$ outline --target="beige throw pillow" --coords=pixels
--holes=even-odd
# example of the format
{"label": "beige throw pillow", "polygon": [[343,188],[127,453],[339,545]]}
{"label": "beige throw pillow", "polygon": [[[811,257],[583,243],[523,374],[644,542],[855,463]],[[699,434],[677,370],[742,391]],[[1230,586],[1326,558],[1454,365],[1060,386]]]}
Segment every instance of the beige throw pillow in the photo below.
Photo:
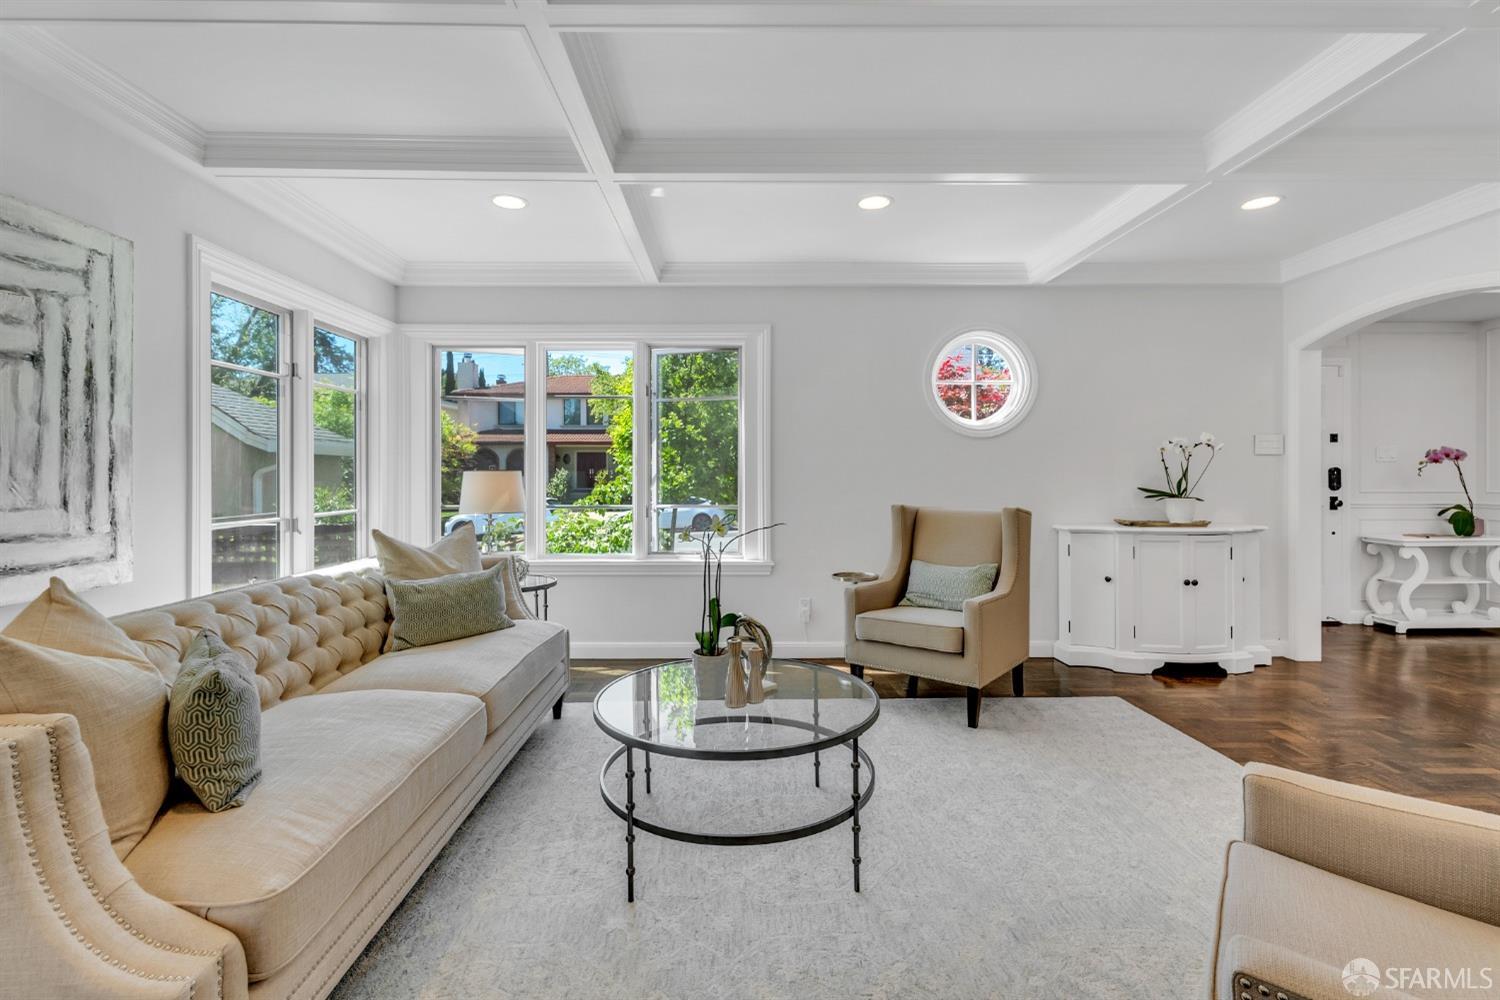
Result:
{"label": "beige throw pillow", "polygon": [[473,524],[466,522],[429,547],[425,548],[398,540],[378,530],[372,530],[372,536],[382,574],[388,580],[421,580],[463,572],[477,572],[483,568]]}
{"label": "beige throw pillow", "polygon": [[141,840],[159,812],[168,790],[170,765],[165,732],[168,686],[134,642],[107,619],[76,596],[60,579],[52,578],[48,590],[31,603],[0,634],[0,714],[66,713],[75,716],[92,762],[97,793],[114,850],[121,859]]}

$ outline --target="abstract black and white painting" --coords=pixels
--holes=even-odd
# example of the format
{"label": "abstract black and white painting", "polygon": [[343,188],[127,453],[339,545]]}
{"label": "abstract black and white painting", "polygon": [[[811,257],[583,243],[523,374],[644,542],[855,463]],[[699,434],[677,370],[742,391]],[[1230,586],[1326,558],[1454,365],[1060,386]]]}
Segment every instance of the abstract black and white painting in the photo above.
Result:
{"label": "abstract black and white painting", "polygon": [[0,193],[0,605],[33,599],[53,574],[79,590],[128,581],[132,575],[130,462],[133,287],[133,247],[129,241]]}

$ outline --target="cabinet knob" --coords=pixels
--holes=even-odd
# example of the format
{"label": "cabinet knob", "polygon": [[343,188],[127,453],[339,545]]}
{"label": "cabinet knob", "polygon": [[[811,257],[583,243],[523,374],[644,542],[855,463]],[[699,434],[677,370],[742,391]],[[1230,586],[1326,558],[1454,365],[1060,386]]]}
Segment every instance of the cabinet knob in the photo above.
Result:
{"label": "cabinet knob", "polygon": [[1193,579],[1191,585],[1195,587],[1199,585],[1199,581],[1197,579]]}
{"label": "cabinet knob", "polygon": [[1184,579],[1183,584],[1185,586],[1192,586],[1192,581],[1188,579]]}
{"label": "cabinet knob", "polygon": [[1107,584],[1108,583],[1112,582],[1112,576],[1105,575],[1104,580]]}

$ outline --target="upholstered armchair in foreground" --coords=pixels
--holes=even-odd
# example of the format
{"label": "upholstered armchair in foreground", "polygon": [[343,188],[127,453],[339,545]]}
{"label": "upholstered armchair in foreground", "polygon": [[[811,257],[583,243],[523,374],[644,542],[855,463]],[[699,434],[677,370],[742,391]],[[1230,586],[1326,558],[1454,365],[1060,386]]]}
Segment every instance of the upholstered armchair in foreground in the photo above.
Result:
{"label": "upholstered armchair in foreground", "polygon": [[[908,674],[912,688],[919,677],[962,685],[967,687],[969,727],[977,729],[981,688],[1010,672],[1016,696],[1023,692],[1022,666],[1029,652],[1029,583],[1030,511],[1011,507],[995,512],[955,511],[899,505],[892,507],[891,556],[880,578],[847,589],[845,657],[857,677],[867,666]],[[948,567],[995,563],[999,568],[993,591],[964,601],[961,611],[901,605],[913,559]]]}
{"label": "upholstered armchair in foreground", "polygon": [[1216,1000],[1287,996],[1321,1000],[1344,1000],[1351,995],[1431,1000],[1453,997],[1500,998],[1500,816],[1335,781],[1253,762],[1243,772],[1244,838],[1228,845],[1206,995]]}

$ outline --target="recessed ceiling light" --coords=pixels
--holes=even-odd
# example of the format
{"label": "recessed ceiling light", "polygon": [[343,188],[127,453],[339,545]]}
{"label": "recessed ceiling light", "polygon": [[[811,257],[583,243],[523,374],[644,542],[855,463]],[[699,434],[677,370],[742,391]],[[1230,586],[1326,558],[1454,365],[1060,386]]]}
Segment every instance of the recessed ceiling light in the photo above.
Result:
{"label": "recessed ceiling light", "polygon": [[1282,200],[1280,195],[1266,195],[1256,197],[1246,201],[1240,205],[1242,210],[1251,211],[1267,208],[1277,204]]}
{"label": "recessed ceiling light", "polygon": [[497,207],[509,210],[519,210],[527,207],[527,200],[517,195],[507,194],[500,194],[492,197],[492,203]]}
{"label": "recessed ceiling light", "polygon": [[861,197],[857,203],[860,209],[868,211],[872,211],[884,209],[888,207],[892,204],[892,200],[889,196],[878,194],[874,194]]}
{"label": "recessed ceiling light", "polygon": [[660,186],[655,186],[650,189],[649,196],[653,198],[663,198],[666,194],[665,188]]}

